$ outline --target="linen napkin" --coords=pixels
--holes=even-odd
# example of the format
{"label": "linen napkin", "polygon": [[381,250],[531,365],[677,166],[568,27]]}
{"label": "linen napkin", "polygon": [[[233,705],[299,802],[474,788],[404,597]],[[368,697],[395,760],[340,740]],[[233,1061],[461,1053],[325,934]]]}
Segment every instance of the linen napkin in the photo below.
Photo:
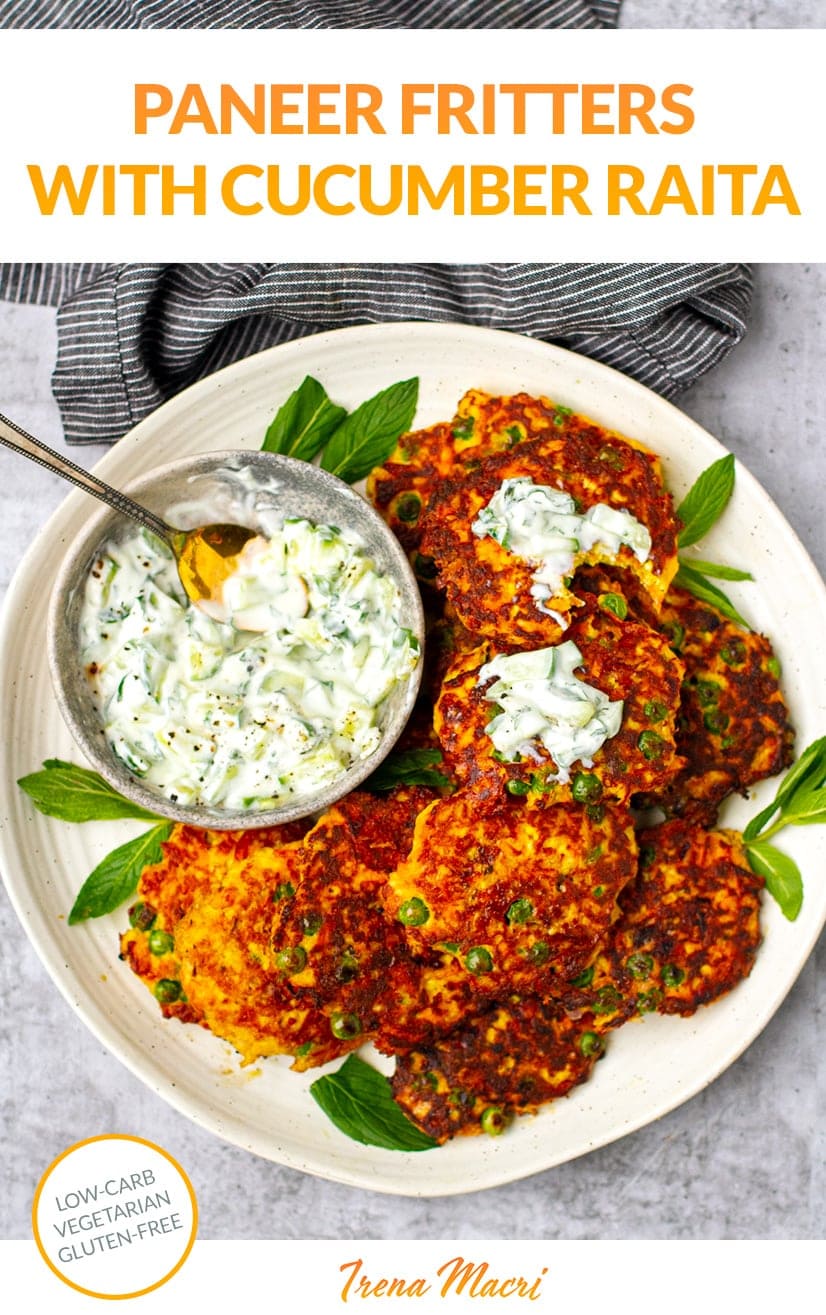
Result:
{"label": "linen napkin", "polygon": [[52,384],[69,443],[113,441],[160,403],[221,366],[275,344],[327,329],[381,321],[426,320],[480,324],[552,341],[608,363],[670,398],[723,358],[745,333],[752,285],[750,267],[736,264],[288,264],[146,264],[114,265],[0,265],[0,298],[58,305],[58,355]]}
{"label": "linen napkin", "polygon": [[596,28],[615,25],[621,0],[483,0],[352,0],[259,0],[1,0],[0,26],[20,28],[355,28],[540,28],[563,27]]}

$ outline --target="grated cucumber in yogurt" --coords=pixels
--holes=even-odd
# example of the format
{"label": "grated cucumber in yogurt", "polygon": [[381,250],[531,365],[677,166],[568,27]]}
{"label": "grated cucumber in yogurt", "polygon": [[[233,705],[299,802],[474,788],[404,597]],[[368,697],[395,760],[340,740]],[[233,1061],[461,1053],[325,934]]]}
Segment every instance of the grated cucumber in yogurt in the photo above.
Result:
{"label": "grated cucumber in yogurt", "polygon": [[81,653],[108,743],[129,770],[175,802],[236,810],[269,808],[318,791],[376,748],[380,740],[382,705],[395,687],[412,673],[420,658],[417,638],[402,624],[400,594],[394,582],[380,572],[355,534],[293,518],[256,545],[224,587],[224,600],[234,625],[222,624],[186,602],[172,555],[163,543],[143,531],[105,546],[87,581],[80,623]]}
{"label": "grated cucumber in yogurt", "polygon": [[554,779],[565,785],[570,779],[570,768],[577,761],[587,768],[593,766],[593,756],[606,740],[617,734],[621,726],[623,700],[611,701],[604,693],[581,680],[573,673],[583,660],[577,644],[570,640],[556,646],[509,655],[499,655],[480,669],[477,684],[482,686],[495,678],[495,683],[486,690],[485,698],[499,705],[501,711],[486,725],[486,732],[500,756],[509,763],[525,757],[541,761],[540,745],[553,760],[558,769]]}
{"label": "grated cucumber in yogurt", "polygon": [[597,502],[584,513],[577,512],[575,499],[563,490],[536,483],[528,476],[506,479],[472,523],[472,531],[478,537],[489,536],[509,551],[538,565],[531,592],[539,608],[565,623],[542,604],[560,593],[565,578],[573,573],[575,557],[600,546],[607,558],[615,557],[621,545],[628,546],[640,562],[645,562],[650,554],[652,541],[649,530],[628,511]]}

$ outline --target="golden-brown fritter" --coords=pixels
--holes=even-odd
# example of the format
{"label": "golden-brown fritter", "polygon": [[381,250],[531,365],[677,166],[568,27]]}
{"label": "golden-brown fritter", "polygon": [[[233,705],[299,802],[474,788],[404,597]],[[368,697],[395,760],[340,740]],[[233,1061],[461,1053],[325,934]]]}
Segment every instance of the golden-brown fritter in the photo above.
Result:
{"label": "golden-brown fritter", "polygon": [[276,905],[271,926],[271,963],[298,996],[309,1000],[328,1017],[334,1036],[363,1039],[372,1032],[387,1003],[382,1000],[391,966],[409,953],[400,925],[387,920],[380,900],[386,877],[408,852],[417,812],[434,794],[416,787],[378,796],[355,792],[325,812],[297,849],[295,893]]}
{"label": "golden-brown fritter", "polygon": [[376,1031],[372,1038],[377,1049],[389,1054],[429,1045],[456,1029],[471,1011],[475,1014],[480,1011],[481,1004],[468,979],[468,975],[450,954],[431,954],[416,956],[408,953],[397,956],[388,973],[384,989],[376,1005]]}
{"label": "golden-brown fritter", "polygon": [[494,656],[492,642],[456,659],[446,673],[433,721],[449,766],[459,781],[487,794],[494,787],[525,796],[529,802],[543,804],[575,800],[592,804],[626,802],[632,794],[659,788],[675,774],[683,761],[675,756],[674,731],[684,667],[663,636],[643,625],[621,619],[592,604],[570,625],[565,638],[575,643],[583,656],[578,678],[624,704],[621,729],[595,752],[592,767],[573,766],[570,783],[556,783],[557,766],[536,741],[536,759],[524,758],[516,762],[501,761],[484,729],[496,710],[478,681],[480,668]]}
{"label": "golden-brown fritter", "polygon": [[588,1077],[604,1046],[600,1037],[553,1006],[530,997],[496,1005],[480,1017],[471,1016],[457,1032],[435,1045],[400,1056],[391,1082],[393,1095],[403,1110],[419,1127],[440,1143],[457,1134],[498,1133],[512,1114],[536,1111],[540,1105],[565,1094]]}
{"label": "golden-brown fritter", "polygon": [[371,472],[367,482],[367,496],[409,552],[418,548],[423,516],[433,492],[446,477],[470,473],[478,469],[480,458],[524,440],[532,411],[536,413],[537,429],[531,436],[537,436],[548,427],[540,422],[546,404],[525,395],[512,398],[494,398],[477,390],[471,390],[460,400],[454,420],[403,435],[385,463]]}
{"label": "golden-brown fritter", "polygon": [[330,1035],[329,1021],[305,1002],[297,1001],[268,966],[268,937],[274,904],[291,887],[297,850],[303,826],[290,826],[269,831],[213,833],[177,826],[164,849],[164,861],[145,871],[139,884],[139,900],[132,912],[133,927],[122,936],[122,955],[154,994],[164,1014],[188,1022],[197,1022],[234,1046],[246,1063],[265,1055],[293,1053],[296,1069],[328,1061],[345,1053],[351,1046]]}
{"label": "golden-brown fritter", "polygon": [[564,583],[540,608],[531,591],[536,564],[514,554],[490,537],[473,534],[472,524],[506,479],[523,477],[569,493],[584,510],[600,502],[634,515],[651,533],[651,552],[643,563],[623,545],[614,560],[601,545],[575,556],[575,563],[611,560],[635,576],[658,610],[677,568],[676,543],[677,524],[671,499],[661,483],[656,459],[616,436],[586,422],[564,436],[551,435],[519,444],[515,449],[485,457],[476,473],[445,479],[432,495],[425,519],[420,551],[437,563],[438,579],[466,629],[508,645],[534,647],[557,642],[564,631],[552,612],[566,618],[581,602]]}
{"label": "golden-brown fritter", "polygon": [[429,806],[417,819],[410,857],[389,875],[385,899],[388,916],[404,928],[413,954],[439,950],[452,953],[476,993],[500,1000],[513,990],[549,995],[590,963],[617,914],[616,896],[636,871],[636,843],[629,813],[619,809],[592,810],[572,804],[532,810],[508,796],[485,809],[474,791],[464,790]]}
{"label": "golden-brown fritter", "polygon": [[655,791],[652,801],[671,814],[714,826],[721,801],[734,792],[746,793],[749,786],[784,769],[792,762],[794,734],[779,681],[779,667],[769,639],[732,623],[717,610],[681,589],[671,588],[660,623],[686,666],[677,738],[678,749],[686,761],[682,770],[665,788]]}
{"label": "golden-brown fritter", "polygon": [[732,989],[750,973],[760,942],[760,907],[763,882],[749,867],[740,835],[732,831],[707,831],[680,818],[641,832],[639,876],[620,895],[621,913],[591,971],[587,969],[564,995],[565,1006],[579,1015],[593,1014],[593,1026],[599,1030],[620,1025],[629,1018],[649,1012],[689,1015]]}
{"label": "golden-brown fritter", "polygon": [[763,880],[750,869],[739,833],[732,831],[705,831],[682,820],[674,820],[640,833],[640,875],[622,896],[622,918],[611,948],[619,971],[623,974],[621,988],[663,1013],[688,1015],[732,989],[750,973],[760,942],[760,908]]}

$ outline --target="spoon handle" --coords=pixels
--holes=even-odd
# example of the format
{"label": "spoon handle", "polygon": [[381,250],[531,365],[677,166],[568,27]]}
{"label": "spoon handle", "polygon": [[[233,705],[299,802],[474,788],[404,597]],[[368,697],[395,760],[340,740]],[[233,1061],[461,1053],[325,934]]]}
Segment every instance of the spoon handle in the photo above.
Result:
{"label": "spoon handle", "polygon": [[5,416],[0,415],[0,443],[38,463],[47,469],[70,481],[80,488],[107,503],[115,509],[137,521],[166,542],[171,542],[174,532],[163,520],[133,501],[124,494],[62,456],[37,440]]}

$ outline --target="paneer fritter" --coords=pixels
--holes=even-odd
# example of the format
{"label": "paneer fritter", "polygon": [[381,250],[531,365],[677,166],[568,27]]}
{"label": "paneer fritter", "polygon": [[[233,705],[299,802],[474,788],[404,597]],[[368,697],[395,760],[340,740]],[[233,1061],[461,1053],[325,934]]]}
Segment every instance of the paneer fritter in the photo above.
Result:
{"label": "paneer fritter", "polygon": [[409,953],[397,956],[388,973],[384,990],[375,1010],[377,1018],[376,1031],[372,1038],[374,1045],[386,1054],[393,1054],[431,1045],[460,1026],[470,1011],[478,1013],[483,1006],[468,980],[468,975],[450,953],[415,955]]}
{"label": "paneer fritter", "polygon": [[635,874],[637,846],[629,813],[619,809],[590,810],[580,805],[560,805],[533,810],[507,797],[485,810],[474,792],[465,790],[431,805],[418,816],[410,857],[389,875],[384,903],[389,917],[405,930],[413,954],[438,950],[451,953],[477,994],[501,1000],[514,991],[550,996],[591,962],[617,914],[617,895]]}
{"label": "paneer fritter", "polygon": [[481,457],[513,446],[524,439],[531,425],[530,436],[537,437],[549,427],[542,423],[546,409],[554,405],[524,395],[508,398],[492,397],[477,390],[470,390],[460,401],[454,419],[402,436],[393,452],[383,465],[372,470],[367,482],[367,496],[409,552],[418,548],[423,516],[433,492],[449,476],[461,476],[477,471]]}
{"label": "paneer fritter", "polygon": [[408,852],[417,812],[433,795],[417,787],[377,796],[355,792],[324,813],[297,850],[295,890],[276,905],[270,927],[272,965],[299,998],[308,1000],[327,1017],[334,1036],[350,1040],[371,1035],[383,1010],[387,975],[395,962],[409,955],[401,927],[385,918],[381,897],[386,878]]}
{"label": "paneer fritter", "polygon": [[446,762],[460,782],[488,794],[493,787],[524,796],[530,803],[589,802],[593,804],[627,802],[633,794],[661,788],[680,768],[682,760],[675,756],[675,725],[684,667],[663,636],[643,625],[619,618],[598,606],[589,605],[572,624],[564,636],[576,644],[583,658],[577,676],[612,700],[624,702],[620,732],[606,740],[593,756],[593,766],[573,765],[569,783],[556,783],[557,766],[537,740],[535,756],[515,762],[503,761],[485,730],[496,708],[485,695],[490,683],[479,685],[479,669],[493,657],[493,645],[489,642],[455,660],[445,675],[434,716],[434,725],[444,751]]}
{"label": "paneer fritter", "polygon": [[788,767],[792,761],[794,735],[779,680],[780,668],[768,638],[745,630],[708,605],[679,588],[670,589],[660,623],[686,666],[676,746],[686,763],[674,779],[652,792],[650,802],[660,805],[669,816],[681,816],[713,827],[722,801],[733,792],[746,794],[749,786]]}
{"label": "paneer fritter", "polygon": [[540,601],[532,591],[537,563],[517,555],[485,533],[479,537],[471,527],[505,480],[523,478],[569,494],[583,511],[599,503],[629,513],[649,529],[652,549],[644,562],[623,544],[613,558],[601,543],[574,555],[574,568],[582,563],[610,560],[634,575],[658,611],[677,568],[676,543],[677,524],[671,498],[660,481],[658,463],[648,454],[595,426],[586,423],[562,437],[553,433],[483,459],[477,473],[443,480],[432,496],[424,519],[421,552],[435,561],[439,580],[463,625],[470,631],[514,647],[535,647],[558,642],[570,613],[582,602],[563,581],[554,595]]}
{"label": "paneer fritter", "polygon": [[152,991],[164,1014],[188,1022],[197,1022],[234,1046],[245,1063],[269,1054],[294,1054],[294,1067],[302,1068],[334,1059],[353,1047],[332,1036],[328,1020],[306,1002],[297,1001],[268,966],[268,936],[274,902],[292,877],[297,850],[302,826],[265,832],[213,833],[177,826],[164,849],[164,861],[145,871],[139,884],[139,900],[132,913],[133,927],[121,938],[122,955]]}
{"label": "paneer fritter", "polygon": [[763,881],[749,867],[739,832],[706,830],[679,818],[640,833],[639,875],[620,895],[621,913],[591,971],[586,971],[564,997],[564,1005],[579,1016],[591,1014],[597,1031],[618,1026],[629,1018],[651,1012],[687,1016],[731,990],[750,973],[761,940],[760,909]]}
{"label": "paneer fritter", "polygon": [[440,1143],[457,1134],[498,1133],[513,1114],[535,1112],[540,1105],[564,1095],[587,1078],[604,1049],[602,1039],[552,1005],[544,1005],[534,997],[497,1005],[480,1017],[471,1017],[456,1033],[430,1047],[399,1056],[392,1080],[393,1096],[412,1121]]}

